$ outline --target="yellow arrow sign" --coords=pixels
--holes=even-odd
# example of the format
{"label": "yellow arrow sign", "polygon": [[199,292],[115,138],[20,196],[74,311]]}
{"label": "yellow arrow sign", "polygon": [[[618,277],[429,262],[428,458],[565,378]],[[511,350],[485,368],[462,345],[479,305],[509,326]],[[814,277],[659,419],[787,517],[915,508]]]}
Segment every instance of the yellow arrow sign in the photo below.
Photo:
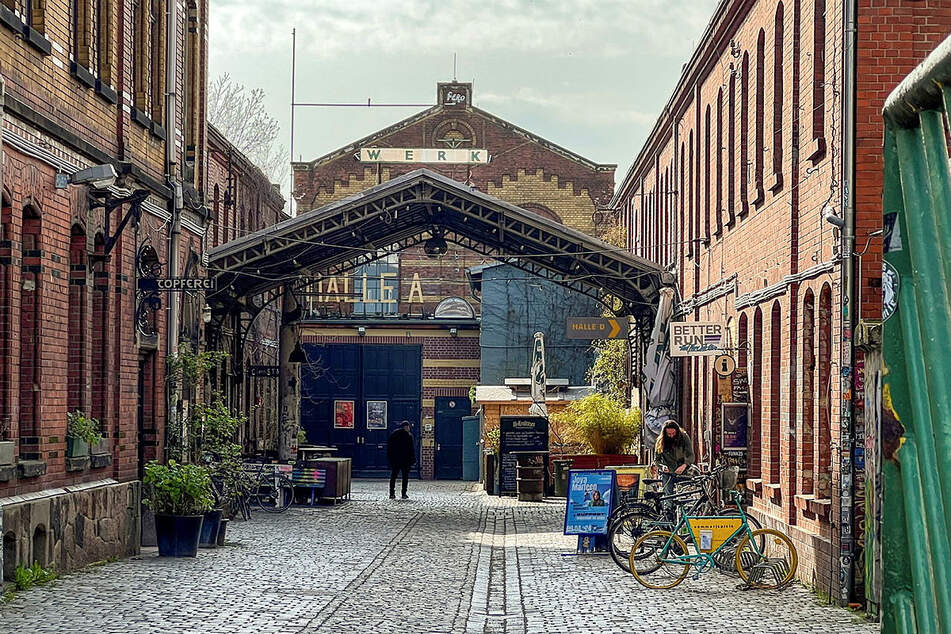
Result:
{"label": "yellow arrow sign", "polygon": [[609,318],[607,320],[611,327],[611,330],[608,336],[609,339],[612,339],[616,337],[620,331],[620,326],[616,319]]}

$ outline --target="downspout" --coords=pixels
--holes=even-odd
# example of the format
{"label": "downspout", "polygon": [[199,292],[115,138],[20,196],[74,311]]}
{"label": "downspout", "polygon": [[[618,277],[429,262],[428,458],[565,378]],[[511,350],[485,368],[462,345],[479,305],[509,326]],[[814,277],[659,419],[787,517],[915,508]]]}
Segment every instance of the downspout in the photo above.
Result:
{"label": "downspout", "polygon": [[[176,120],[177,108],[177,60],[178,54],[177,3],[170,0],[166,3],[166,48],[165,81],[166,92],[165,111],[167,136],[166,143],[166,179],[172,193],[169,203],[169,209],[171,217],[167,261],[168,277],[176,277],[179,273],[178,267],[179,257],[179,243],[181,231],[181,213],[183,205],[182,185],[178,177],[178,158],[176,148],[178,125]],[[167,336],[166,358],[174,356],[178,353],[179,317],[179,298],[177,293],[168,293]],[[167,421],[177,423],[179,398],[181,386],[170,384],[170,392],[168,396]],[[179,440],[184,448],[184,429],[182,436]]]}
{"label": "downspout", "polygon": [[840,433],[839,539],[840,571],[840,604],[844,606],[850,604],[855,583],[853,559],[854,549],[854,459],[855,437],[853,415],[852,387],[854,383],[855,354],[853,340],[859,303],[858,292],[854,281],[855,213],[854,193],[855,175],[856,70],[857,48],[857,0],[847,0],[843,5],[843,19],[845,44],[843,64],[842,145],[842,181],[841,201],[843,224],[840,250],[842,262],[841,300],[843,308],[841,316],[842,367],[841,380],[848,383],[841,386]]}

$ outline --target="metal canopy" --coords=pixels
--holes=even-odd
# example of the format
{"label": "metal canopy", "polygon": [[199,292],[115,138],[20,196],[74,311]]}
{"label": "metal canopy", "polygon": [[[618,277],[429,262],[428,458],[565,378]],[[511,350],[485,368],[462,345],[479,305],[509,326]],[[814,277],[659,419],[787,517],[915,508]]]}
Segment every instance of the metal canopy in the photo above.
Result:
{"label": "metal canopy", "polygon": [[612,295],[624,304],[618,312],[645,318],[653,313],[660,286],[673,284],[673,277],[656,264],[427,169],[419,169],[315,210],[227,243],[209,251],[209,274],[217,279],[217,290],[208,299],[220,307],[241,303],[241,299],[289,284],[295,287],[307,285],[326,275],[336,275],[385,255],[389,251],[409,248],[436,236],[540,276],[604,302]]}

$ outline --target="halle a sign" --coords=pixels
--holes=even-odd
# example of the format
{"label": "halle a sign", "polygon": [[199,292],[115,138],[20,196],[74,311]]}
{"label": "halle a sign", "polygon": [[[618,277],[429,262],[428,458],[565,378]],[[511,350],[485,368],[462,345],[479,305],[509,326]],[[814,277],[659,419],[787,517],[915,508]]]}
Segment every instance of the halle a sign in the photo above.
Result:
{"label": "halle a sign", "polygon": [[359,157],[360,162],[377,163],[433,163],[456,164],[489,164],[490,158],[487,150],[467,148],[463,149],[437,148],[360,148]]}
{"label": "halle a sign", "polygon": [[725,338],[725,331],[722,324],[714,322],[672,322],[669,329],[670,357],[711,356],[719,355],[724,352]]}

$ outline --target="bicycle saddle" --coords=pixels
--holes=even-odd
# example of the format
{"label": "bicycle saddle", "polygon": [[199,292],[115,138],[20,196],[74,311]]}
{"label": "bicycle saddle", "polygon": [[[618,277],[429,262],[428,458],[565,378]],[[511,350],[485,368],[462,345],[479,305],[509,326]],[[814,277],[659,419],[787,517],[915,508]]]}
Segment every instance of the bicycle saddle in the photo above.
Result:
{"label": "bicycle saddle", "polygon": [[660,479],[645,479],[641,480],[641,482],[646,485],[657,484],[662,482],[662,480]]}

